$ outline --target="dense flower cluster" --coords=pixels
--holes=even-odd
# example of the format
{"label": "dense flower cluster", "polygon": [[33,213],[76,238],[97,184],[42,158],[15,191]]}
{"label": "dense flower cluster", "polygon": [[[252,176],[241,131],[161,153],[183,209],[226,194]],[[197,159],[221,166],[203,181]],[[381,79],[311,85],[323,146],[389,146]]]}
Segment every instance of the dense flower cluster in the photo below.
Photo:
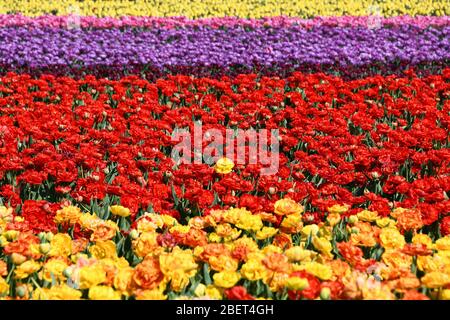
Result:
{"label": "dense flower cluster", "polygon": [[22,71],[32,73],[49,72],[66,75],[81,75],[88,73],[104,76],[145,73],[158,77],[167,73],[186,73],[198,75],[237,74],[241,72],[252,72],[281,75],[295,71],[338,71],[341,75],[359,76],[375,72],[388,73],[419,65],[435,69],[450,64],[450,26],[424,29],[410,25],[400,27],[371,29],[362,27],[351,28],[327,26],[320,26],[310,29],[297,26],[282,28],[254,28],[249,30],[239,26],[222,29],[212,29],[205,26],[176,29],[156,28],[138,31],[134,29],[97,29],[91,30],[15,27],[0,28],[0,68],[6,71]]}
{"label": "dense flower cluster", "polygon": [[[132,218],[150,208],[159,213],[183,219],[208,212],[212,208],[245,207],[252,212],[273,210],[274,201],[286,193],[306,206],[305,221],[321,221],[326,209],[334,204],[349,204],[351,214],[367,209],[386,217],[393,207],[415,208],[421,212],[423,223],[433,229],[437,221],[449,212],[449,148],[450,69],[444,69],[443,74],[420,78],[411,73],[407,77],[379,76],[350,81],[322,74],[307,75],[299,73],[285,79],[241,75],[235,78],[212,79],[177,76],[151,83],[136,77],[129,77],[116,81],[89,77],[79,81],[66,77],[58,78],[48,75],[35,80],[28,75],[10,74],[0,79],[0,175],[2,183],[0,193],[5,203],[17,209],[29,220],[40,222],[31,225],[37,231],[56,231],[53,216],[59,207],[53,203],[76,202],[104,217],[108,216],[108,206],[119,202],[130,209]],[[171,135],[176,128],[193,128],[193,119],[202,121],[204,129],[215,128],[223,132],[227,129],[280,129],[279,172],[273,176],[260,176],[258,170],[263,164],[228,167],[218,174],[208,164],[176,165],[171,156],[172,147],[176,144]]]}
{"label": "dense flower cluster", "polygon": [[[29,1],[0,1],[0,299],[225,299],[232,300],[277,299],[368,299],[450,299],[450,23],[448,0],[293,0],[165,0],[61,0]],[[263,141],[256,132],[271,132]]]}
{"label": "dense flower cluster", "polygon": [[[208,215],[191,218],[188,224],[179,224],[173,217],[146,212],[136,220],[131,229],[122,225],[130,210],[121,206],[110,207],[112,218],[105,220],[71,205],[59,207],[55,221],[61,226],[67,224],[72,232],[49,232],[33,233],[24,219],[5,207],[0,207],[0,246],[3,250],[0,260],[0,295],[8,298],[29,299],[157,299],[236,299],[243,300],[266,299],[430,299],[450,299],[450,236],[434,239],[418,231],[423,225],[419,210],[397,208],[384,218],[374,211],[365,210],[346,218],[347,206],[335,205],[327,209],[327,216],[323,223],[302,224],[303,207],[287,197],[275,203],[273,212],[259,211],[253,213],[244,208],[214,209]],[[79,226],[81,235],[71,235],[75,226]]]}
{"label": "dense flower cluster", "polygon": [[131,2],[127,0],[110,0],[106,1],[86,0],[82,1],[76,0],[47,0],[39,1],[17,0],[10,0],[0,3],[0,14],[20,12],[25,15],[36,16],[50,13],[60,15],[75,13],[86,16],[114,17],[127,16],[184,16],[192,18],[234,16],[246,18],[256,18],[281,15],[308,18],[316,16],[365,16],[377,11],[384,16],[415,15],[430,15],[439,16],[450,15],[448,0],[401,0],[269,0],[264,1],[256,0],[229,0],[225,1],[209,0],[137,0]]}
{"label": "dense flower cluster", "polygon": [[369,16],[335,16],[315,17],[308,19],[304,19],[296,17],[281,16],[267,17],[256,19],[249,19],[234,17],[219,17],[192,19],[183,16],[175,17],[122,16],[117,18],[111,17],[77,16],[74,14],[63,16],[45,15],[37,17],[30,17],[20,14],[0,15],[0,27],[23,26],[67,28],[152,28],[156,27],[177,28],[199,26],[207,26],[212,28],[229,27],[235,27],[239,26],[251,28],[264,27],[287,27],[295,25],[302,26],[306,28],[316,27],[321,25],[343,27],[367,27],[371,28],[388,27],[398,27],[404,25],[411,25],[422,28],[426,28],[432,26],[437,27],[441,27],[450,25],[450,16],[403,16],[385,17],[373,15]]}

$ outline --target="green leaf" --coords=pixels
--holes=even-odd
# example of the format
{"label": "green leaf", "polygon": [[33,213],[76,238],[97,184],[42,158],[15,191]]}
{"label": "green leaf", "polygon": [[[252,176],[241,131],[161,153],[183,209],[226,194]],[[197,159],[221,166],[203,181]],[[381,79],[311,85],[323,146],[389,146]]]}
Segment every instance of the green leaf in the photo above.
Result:
{"label": "green leaf", "polygon": [[203,277],[206,285],[208,285],[212,284],[212,280],[210,276],[210,271],[209,264],[205,263],[203,266]]}

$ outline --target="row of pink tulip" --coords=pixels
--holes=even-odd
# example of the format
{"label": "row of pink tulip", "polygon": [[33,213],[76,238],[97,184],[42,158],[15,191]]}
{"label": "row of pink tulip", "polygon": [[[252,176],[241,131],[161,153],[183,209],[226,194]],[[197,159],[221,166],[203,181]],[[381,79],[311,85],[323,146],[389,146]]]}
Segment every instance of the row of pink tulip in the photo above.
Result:
{"label": "row of pink tulip", "polygon": [[36,17],[30,17],[19,14],[13,15],[0,15],[0,27],[17,26],[62,27],[80,27],[85,28],[89,27],[100,28],[135,27],[143,27],[164,26],[168,28],[191,26],[201,26],[208,25],[212,27],[220,27],[222,26],[231,27],[240,25],[250,27],[260,27],[264,26],[279,27],[284,27],[292,25],[301,25],[307,27],[312,27],[320,25],[326,25],[348,27],[368,27],[389,26],[414,25],[422,28],[426,28],[430,26],[445,26],[450,25],[450,16],[418,16],[414,17],[408,16],[383,17],[377,16],[358,16],[322,17],[316,17],[312,19],[304,19],[293,17],[280,16],[257,19],[246,19],[233,17],[192,19],[185,17],[146,17],[126,16],[118,18],[107,17],[79,16],[72,15],[62,16],[47,15]]}

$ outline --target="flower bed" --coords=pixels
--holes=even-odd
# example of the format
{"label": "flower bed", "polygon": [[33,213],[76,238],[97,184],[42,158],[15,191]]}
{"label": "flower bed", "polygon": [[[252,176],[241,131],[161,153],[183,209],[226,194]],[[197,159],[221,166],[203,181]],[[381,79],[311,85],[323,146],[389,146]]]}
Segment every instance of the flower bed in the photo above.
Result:
{"label": "flower bed", "polygon": [[220,76],[226,74],[234,75],[244,72],[256,72],[260,74],[287,75],[293,71],[334,72],[354,78],[373,74],[398,72],[413,66],[434,70],[450,65],[450,27],[422,29],[418,27],[406,25],[398,28],[381,28],[377,29],[319,26],[309,30],[299,26],[284,28],[255,28],[248,30],[241,27],[231,27],[223,30],[206,27],[193,27],[177,29],[155,28],[145,31],[110,29],[89,30],[44,28],[5,27],[0,30],[0,68],[4,71],[20,71],[39,74],[45,72],[61,75],[72,75],[95,74],[99,76],[117,77],[122,75],[143,73],[155,78],[171,73]]}
{"label": "flower bed", "polygon": [[117,17],[128,16],[185,16],[189,18],[195,18],[233,16],[248,18],[256,18],[281,15],[308,18],[318,16],[343,16],[347,15],[362,16],[377,13],[383,16],[422,15],[439,16],[450,15],[448,2],[444,0],[423,1],[417,0],[348,0],[344,2],[335,0],[269,0],[265,1],[255,0],[229,0],[225,2],[214,0],[136,0],[131,3],[127,0],[110,0],[106,1],[86,0],[82,1],[76,0],[44,0],[39,2],[23,0],[10,0],[0,6],[0,14],[20,12],[28,16],[39,16],[45,14],[63,15],[74,13],[84,16]]}
{"label": "flower bed", "polygon": [[448,1],[349,0],[343,1],[208,0],[128,1],[73,0],[43,1],[13,0],[0,3],[0,300],[59,299],[181,299],[276,300],[329,299],[450,300],[450,14]]}
{"label": "flower bed", "polygon": [[[0,279],[0,294],[11,293],[20,299],[76,299],[80,298],[118,300],[122,298],[147,299],[235,299],[244,300],[267,299],[386,299],[425,300],[431,297],[449,299],[450,289],[441,289],[450,283],[447,271],[450,237],[433,240],[428,235],[415,232],[421,225],[419,211],[396,208],[389,217],[382,218],[375,212],[366,210],[348,218],[341,218],[348,208],[336,205],[329,208],[325,223],[302,225],[302,207],[289,198],[276,201],[274,212],[262,212],[255,214],[245,209],[212,210],[208,216],[192,218],[187,225],[180,224],[171,216],[146,213],[137,220],[131,233],[128,228],[119,227],[130,212],[122,206],[111,206],[112,218],[105,220],[70,205],[58,210],[56,218],[60,225],[60,232],[34,234],[20,216],[13,218],[10,210],[0,206],[0,224],[7,227],[0,238],[5,260],[0,260]],[[81,231],[77,233],[73,231],[78,225]]]}
{"label": "flower bed", "polygon": [[[174,298],[188,296],[218,298],[331,299],[370,298],[395,299],[448,298],[448,290],[443,290],[450,282],[447,257],[450,230],[449,209],[449,68],[443,74],[420,78],[410,72],[405,77],[377,76],[351,81],[322,74],[309,75],[297,73],[286,79],[241,75],[234,78],[211,79],[176,76],[150,83],[137,77],[128,77],[117,81],[88,77],[82,80],[47,75],[34,79],[28,75],[9,74],[0,78],[1,196],[3,200],[1,219],[0,293],[21,298]],[[280,130],[280,167],[277,175],[260,176],[257,169],[264,164],[209,166],[205,164],[174,165],[171,156],[173,128],[192,126],[192,117],[202,120],[204,128],[276,128]]]}
{"label": "flower bed", "polygon": [[375,28],[384,27],[397,27],[405,25],[411,25],[422,28],[448,26],[450,23],[450,16],[395,16],[391,17],[375,16],[333,16],[315,17],[308,19],[284,16],[264,17],[259,19],[230,17],[218,17],[191,19],[183,16],[173,17],[131,16],[124,16],[116,18],[110,17],[82,16],[78,16],[73,13],[65,16],[44,15],[36,17],[30,17],[19,14],[0,14],[0,27],[23,26],[67,28],[74,27],[85,28],[156,28],[154,27],[176,28],[200,26],[205,26],[213,28],[228,27],[237,27],[239,26],[251,28],[266,27],[278,27],[301,26],[308,28],[324,25],[328,26],[349,27],[371,27]]}

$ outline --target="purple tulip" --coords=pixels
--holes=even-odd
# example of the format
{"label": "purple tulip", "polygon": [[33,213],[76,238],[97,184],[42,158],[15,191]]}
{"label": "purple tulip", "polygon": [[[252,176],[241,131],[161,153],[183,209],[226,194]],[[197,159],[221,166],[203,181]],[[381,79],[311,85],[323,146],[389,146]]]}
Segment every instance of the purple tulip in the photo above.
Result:
{"label": "purple tulip", "polygon": [[72,30],[53,28],[8,27],[0,29],[0,67],[5,71],[24,71],[33,73],[58,71],[58,73],[71,74],[88,70],[93,73],[108,76],[118,76],[124,72],[137,73],[145,69],[156,75],[184,70],[200,76],[215,66],[224,74],[229,74],[234,70],[241,72],[251,72],[256,66],[265,72],[275,68],[279,73],[296,70],[308,70],[319,71],[336,70],[351,75],[367,73],[373,65],[380,64],[393,72],[409,66],[422,65],[449,66],[450,56],[450,26],[439,28],[422,28],[410,25],[400,27],[373,29],[361,27],[343,27],[319,26],[309,29],[298,26],[279,28],[255,28],[248,30],[241,27],[231,27],[224,30],[207,27],[187,27],[179,29],[155,28],[146,30],[128,29],[124,30],[114,29]]}

